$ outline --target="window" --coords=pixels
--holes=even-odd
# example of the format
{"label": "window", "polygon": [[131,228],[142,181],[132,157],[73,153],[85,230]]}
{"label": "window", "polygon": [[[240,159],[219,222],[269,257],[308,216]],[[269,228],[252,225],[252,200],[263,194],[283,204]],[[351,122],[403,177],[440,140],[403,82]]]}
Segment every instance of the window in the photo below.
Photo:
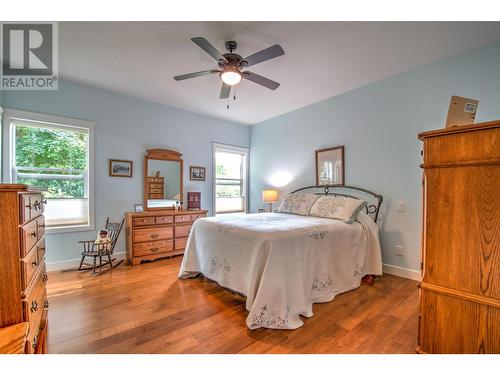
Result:
{"label": "window", "polygon": [[248,149],[239,147],[218,144],[214,144],[213,148],[214,166],[214,206],[216,214],[232,213],[243,212],[247,212],[247,184],[248,162]]}
{"label": "window", "polygon": [[48,229],[55,228],[78,229],[93,229],[93,223],[91,171],[91,147],[93,126],[89,123],[78,120],[57,118],[58,122],[40,121],[40,118],[52,117],[46,115],[12,112],[6,111],[9,127],[10,149],[8,174],[12,182],[38,186],[46,189],[44,195],[48,202],[45,208],[46,225]]}

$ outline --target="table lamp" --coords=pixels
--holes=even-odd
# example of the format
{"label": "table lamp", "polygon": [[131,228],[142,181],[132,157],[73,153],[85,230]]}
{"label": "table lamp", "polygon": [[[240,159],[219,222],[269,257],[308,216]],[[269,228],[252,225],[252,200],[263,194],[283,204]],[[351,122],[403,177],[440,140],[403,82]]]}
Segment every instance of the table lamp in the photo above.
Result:
{"label": "table lamp", "polygon": [[272,211],[272,204],[278,202],[278,190],[276,189],[264,189],[262,192],[262,198],[264,202],[269,204],[269,207],[271,213]]}

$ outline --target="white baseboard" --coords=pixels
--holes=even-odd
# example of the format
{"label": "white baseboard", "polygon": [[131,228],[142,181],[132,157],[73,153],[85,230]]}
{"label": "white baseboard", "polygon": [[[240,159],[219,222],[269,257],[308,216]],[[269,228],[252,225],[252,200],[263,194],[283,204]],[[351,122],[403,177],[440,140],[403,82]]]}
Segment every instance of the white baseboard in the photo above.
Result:
{"label": "white baseboard", "polygon": [[421,277],[420,272],[421,271],[409,269],[392,265],[384,264],[383,265],[383,272],[389,274],[409,279],[413,280],[420,281]]}
{"label": "white baseboard", "polygon": [[[46,268],[47,272],[59,271],[62,270],[74,268],[78,267],[78,266],[80,262],[81,258],[74,258],[76,259],[71,259],[63,261],[46,263]],[[121,252],[117,253],[113,253],[113,258],[116,258],[117,260],[121,259],[125,259],[125,252]]]}

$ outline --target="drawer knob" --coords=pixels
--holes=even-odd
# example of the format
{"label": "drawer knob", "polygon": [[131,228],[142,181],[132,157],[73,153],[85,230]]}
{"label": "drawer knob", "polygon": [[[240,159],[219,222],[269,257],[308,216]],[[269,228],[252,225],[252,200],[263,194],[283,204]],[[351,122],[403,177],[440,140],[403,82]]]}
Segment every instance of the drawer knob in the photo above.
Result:
{"label": "drawer knob", "polygon": [[48,309],[49,307],[49,302],[50,301],[46,300],[44,302],[44,309]]}
{"label": "drawer knob", "polygon": [[30,233],[30,236],[34,237],[38,236],[37,235],[35,230],[34,232]]}
{"label": "drawer knob", "polygon": [[37,260],[36,259],[31,263],[33,267],[36,267],[37,265]]}
{"label": "drawer knob", "polygon": [[45,224],[43,222],[42,224],[38,224],[39,227],[44,228],[45,228]]}
{"label": "drawer knob", "polygon": [[32,345],[33,349],[36,349],[36,347],[38,343],[38,335],[35,335],[33,339],[33,341]]}
{"label": "drawer knob", "polygon": [[150,238],[154,239],[158,237],[158,236],[159,235],[154,233],[150,235]]}
{"label": "drawer knob", "polygon": [[152,252],[156,252],[160,249],[156,247],[157,248],[152,248],[150,249]]}
{"label": "drawer knob", "polygon": [[47,204],[47,199],[44,199],[40,202],[43,204]]}
{"label": "drawer knob", "polygon": [[45,282],[48,280],[48,276],[47,273],[44,273],[42,280]]}
{"label": "drawer knob", "polygon": [[36,300],[33,300],[31,304],[30,310],[31,312],[32,313],[38,310],[38,305]]}
{"label": "drawer knob", "polygon": [[143,223],[147,222],[147,219],[142,219],[142,222],[145,222]]}

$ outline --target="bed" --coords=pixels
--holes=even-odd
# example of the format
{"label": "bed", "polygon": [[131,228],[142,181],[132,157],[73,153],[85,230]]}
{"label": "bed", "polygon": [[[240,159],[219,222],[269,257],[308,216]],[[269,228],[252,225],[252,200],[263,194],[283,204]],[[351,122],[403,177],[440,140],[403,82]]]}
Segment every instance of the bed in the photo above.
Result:
{"label": "bed", "polygon": [[[375,199],[377,203],[367,203],[351,223],[329,218],[282,213],[264,213],[220,216],[198,219],[191,230],[179,274],[180,278],[196,277],[201,274],[226,288],[246,296],[246,308],[249,312],[246,323],[249,328],[295,329],[304,325],[299,316],[309,317],[313,316],[312,304],[332,301],[336,295],[359,287],[363,277],[367,275],[382,275],[381,253],[378,232],[377,220],[382,197],[367,190],[353,187],[342,187],[342,191],[348,190],[368,195]],[[360,199],[357,195],[338,192],[339,188],[314,186],[297,190],[291,194],[313,189],[323,189],[317,194],[350,197]]]}

